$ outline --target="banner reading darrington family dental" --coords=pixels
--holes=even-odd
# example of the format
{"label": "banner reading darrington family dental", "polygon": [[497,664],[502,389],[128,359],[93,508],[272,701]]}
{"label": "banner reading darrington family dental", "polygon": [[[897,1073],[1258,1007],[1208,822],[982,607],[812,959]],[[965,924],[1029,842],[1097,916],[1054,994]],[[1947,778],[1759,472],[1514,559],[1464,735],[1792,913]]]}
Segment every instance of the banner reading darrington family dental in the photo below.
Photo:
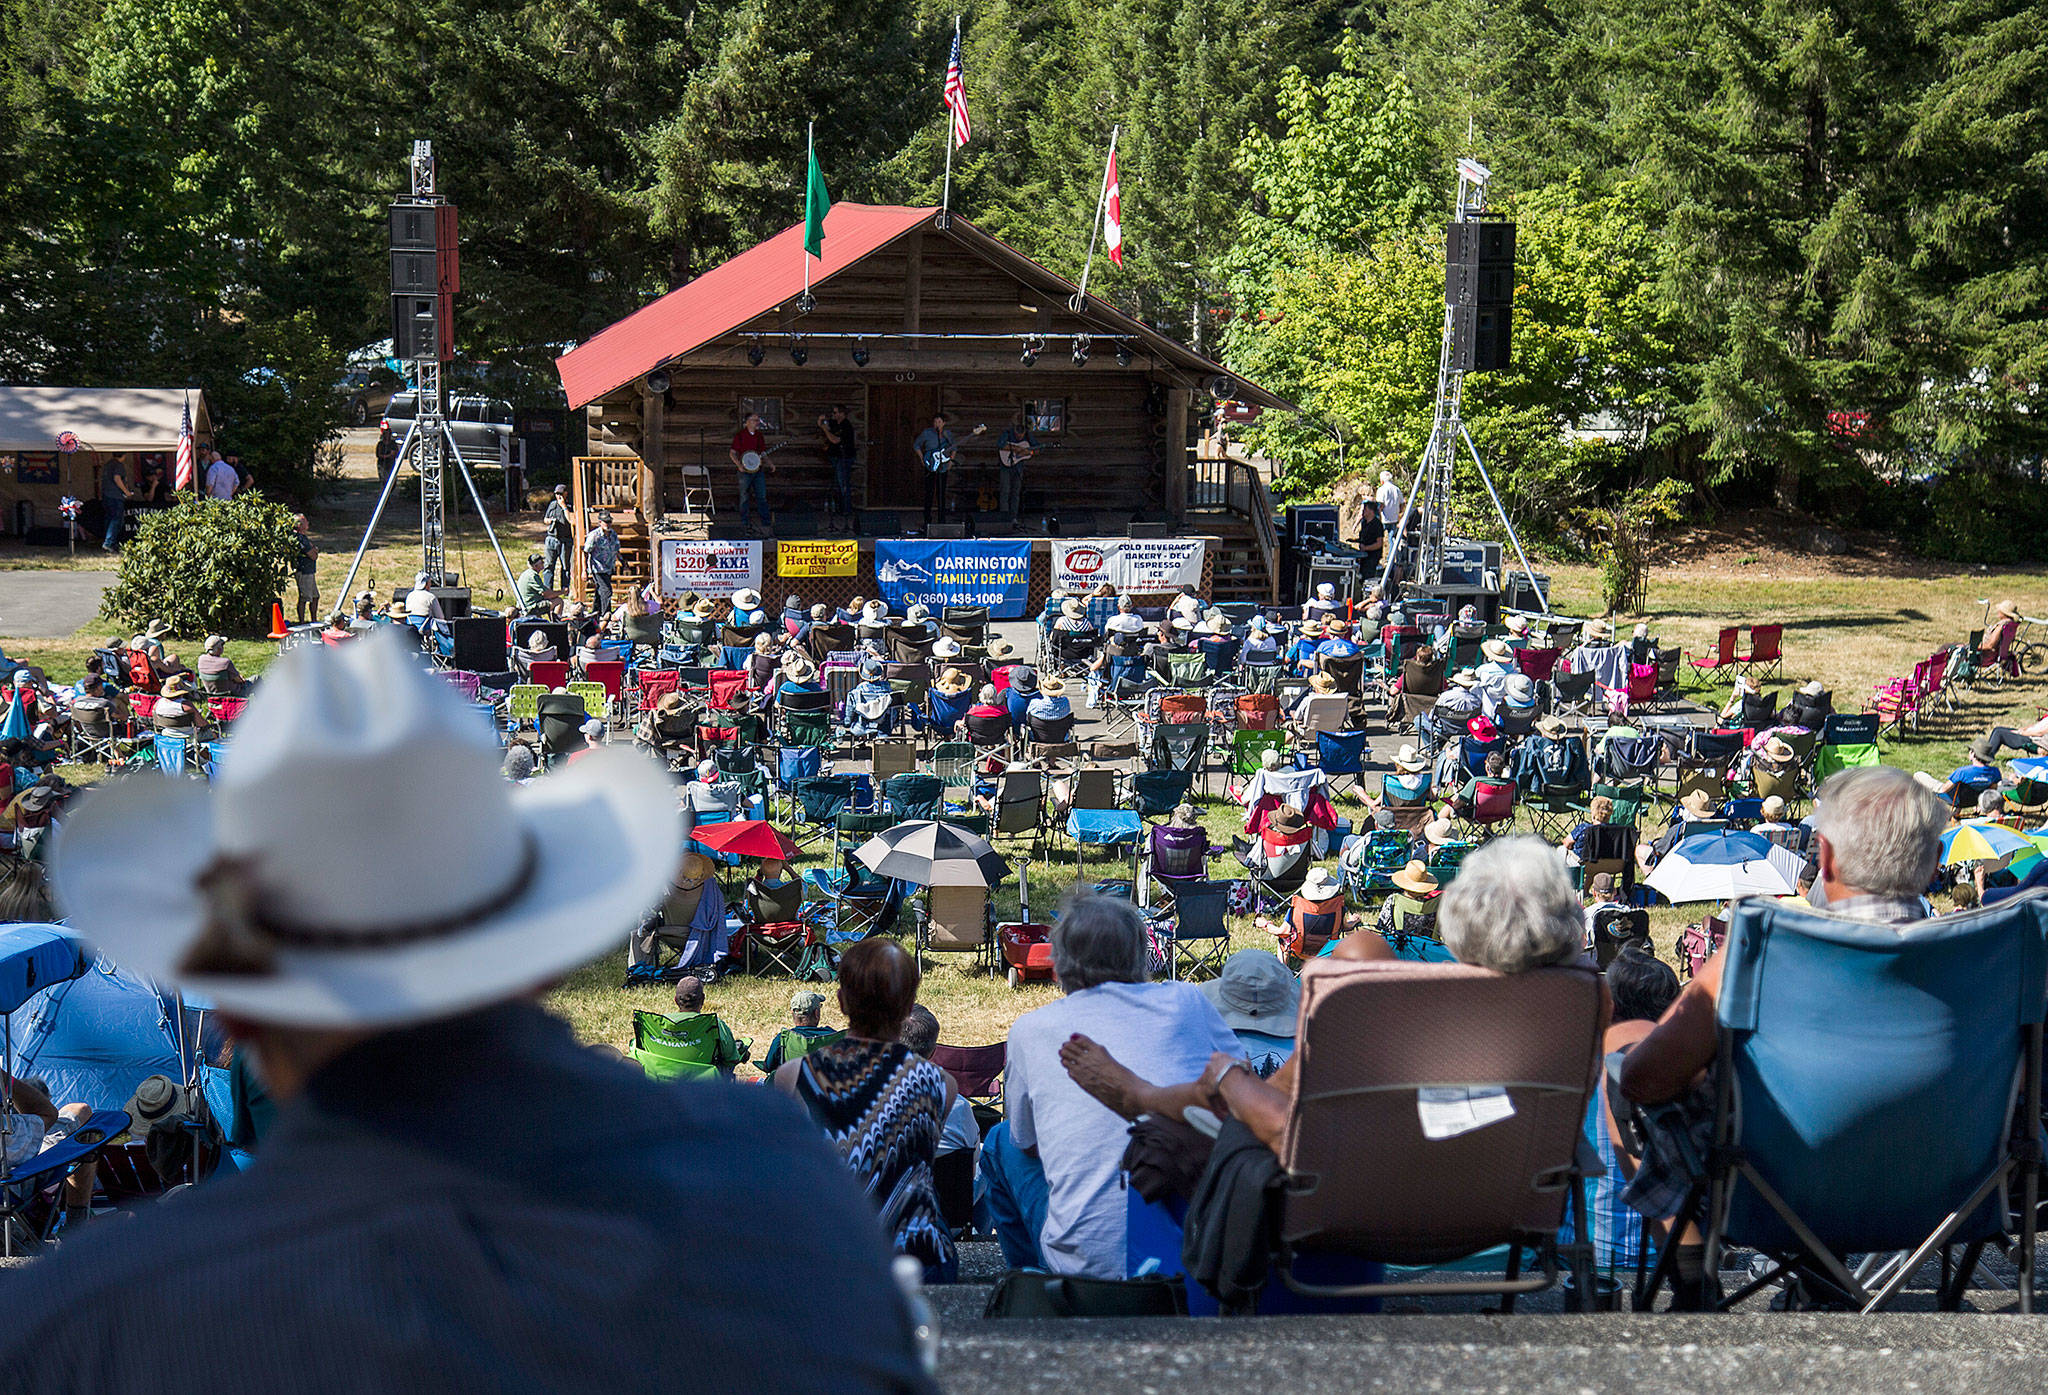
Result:
{"label": "banner reading darrington family dental", "polygon": [[1107,539],[1055,540],[1052,545],[1052,585],[1071,592],[1084,593],[1107,581],[1120,592],[1147,595],[1174,593],[1184,585],[1200,587],[1205,543],[1199,539]]}
{"label": "banner reading darrington family dental", "polygon": [[1016,619],[1026,616],[1031,547],[1029,540],[979,539],[937,541],[898,539],[877,539],[875,561],[879,595],[896,614],[913,604],[924,604],[936,613],[944,606],[988,606],[991,618]]}

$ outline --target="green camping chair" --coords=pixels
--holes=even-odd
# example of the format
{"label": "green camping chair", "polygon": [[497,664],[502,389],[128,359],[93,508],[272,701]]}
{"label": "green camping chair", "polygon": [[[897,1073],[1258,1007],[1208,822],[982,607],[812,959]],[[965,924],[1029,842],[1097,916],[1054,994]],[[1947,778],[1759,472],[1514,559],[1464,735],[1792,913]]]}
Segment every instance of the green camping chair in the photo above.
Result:
{"label": "green camping chair", "polygon": [[[739,1062],[720,1062],[721,1023],[713,1013],[699,1013],[680,1020],[649,1010],[636,1010],[633,1015],[633,1042],[629,1054],[641,1064],[648,1078],[659,1081],[717,1077]],[[742,1060],[746,1053],[743,1049],[738,1055]]]}
{"label": "green camping chair", "polygon": [[1595,784],[1589,794],[1594,797],[1605,796],[1613,802],[1614,812],[1611,822],[1634,828],[1638,826],[1643,812],[1649,801],[1648,787],[1644,782],[1638,781],[1625,784]]}

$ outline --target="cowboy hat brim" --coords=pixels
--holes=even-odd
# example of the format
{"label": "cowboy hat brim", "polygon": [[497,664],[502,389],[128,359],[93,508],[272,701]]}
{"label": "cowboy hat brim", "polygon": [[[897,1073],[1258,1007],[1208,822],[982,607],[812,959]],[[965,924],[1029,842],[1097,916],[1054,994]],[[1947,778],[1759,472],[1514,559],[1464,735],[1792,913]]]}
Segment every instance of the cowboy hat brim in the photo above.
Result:
{"label": "cowboy hat brim", "polygon": [[[621,751],[599,751],[561,771],[511,791],[514,816],[532,838],[536,864],[525,890],[503,909],[457,934],[395,947],[341,951],[278,950],[274,972],[263,975],[191,975],[178,970],[207,913],[195,880],[216,856],[213,788],[194,782],[133,777],[95,791],[62,826],[53,852],[53,885],[72,927],[99,950],[137,976],[185,986],[223,1012],[261,1022],[316,1028],[381,1028],[445,1018],[532,991],[614,947],[642,913],[660,898],[677,865],[681,833],[672,784],[652,761]],[[182,830],[177,839],[147,836],[166,827]]]}

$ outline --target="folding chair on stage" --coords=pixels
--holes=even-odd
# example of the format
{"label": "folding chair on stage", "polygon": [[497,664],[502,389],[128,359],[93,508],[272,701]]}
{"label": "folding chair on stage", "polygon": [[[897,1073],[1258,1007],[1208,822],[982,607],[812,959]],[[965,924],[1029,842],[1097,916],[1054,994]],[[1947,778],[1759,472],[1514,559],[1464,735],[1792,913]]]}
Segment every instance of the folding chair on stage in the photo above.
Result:
{"label": "folding chair on stage", "polygon": [[[1302,1053],[1281,1156],[1278,1276],[1295,1293],[1333,1298],[1497,1293],[1509,1312],[1517,1295],[1551,1287],[1562,1262],[1572,1268],[1576,1295],[1590,1294],[1593,1280],[1590,1245],[1559,1246],[1557,1234],[1569,1203],[1576,1235],[1587,1234],[1580,1130],[1596,1080],[1602,1022],[1600,978],[1586,967],[1539,968],[1508,976],[1460,964],[1383,963],[1333,966],[1302,984],[1302,1040],[1318,1047]],[[1505,1275],[1362,1283],[1323,1281],[1315,1272],[1318,1259],[1335,1254],[1404,1267],[1441,1265],[1507,1245]],[[1437,1104],[1446,1092],[1461,1112],[1480,1099],[1496,1105],[1483,1127]],[[1523,1276],[1523,1252],[1533,1252],[1542,1272]]]}
{"label": "folding chair on stage", "polygon": [[[2020,1313],[2031,1313],[2041,1154],[2041,1042],[2048,973],[2048,900],[2026,896],[1989,908],[1902,925],[1870,924],[1753,898],[1736,902],[1723,955],[1711,1148],[1687,1161],[1694,1180],[1679,1214],[1696,1219],[1704,1234],[1703,1272],[1711,1279],[1727,1246],[1759,1250],[1773,1268],[1721,1302],[1726,1309],[1773,1282],[1795,1276],[1810,1296],[1878,1311],[1938,1252],[1944,1257],[1938,1307],[1958,1308],[1986,1244],[2006,1246],[2011,1215],[2020,1218],[2012,1243]],[[1674,1263],[1668,1244],[1635,1307],[1645,1310]],[[1852,1271],[1848,1260],[1858,1254],[1874,1257]]]}

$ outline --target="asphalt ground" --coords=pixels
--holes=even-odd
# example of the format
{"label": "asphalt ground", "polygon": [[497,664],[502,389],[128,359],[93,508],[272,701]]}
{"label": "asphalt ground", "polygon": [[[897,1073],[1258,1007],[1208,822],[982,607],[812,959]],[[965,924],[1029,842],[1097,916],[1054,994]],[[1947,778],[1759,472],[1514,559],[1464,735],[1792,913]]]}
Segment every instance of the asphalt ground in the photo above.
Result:
{"label": "asphalt ground", "polygon": [[0,571],[0,638],[67,638],[97,617],[103,593],[117,577],[114,571],[78,571],[33,568]]}

